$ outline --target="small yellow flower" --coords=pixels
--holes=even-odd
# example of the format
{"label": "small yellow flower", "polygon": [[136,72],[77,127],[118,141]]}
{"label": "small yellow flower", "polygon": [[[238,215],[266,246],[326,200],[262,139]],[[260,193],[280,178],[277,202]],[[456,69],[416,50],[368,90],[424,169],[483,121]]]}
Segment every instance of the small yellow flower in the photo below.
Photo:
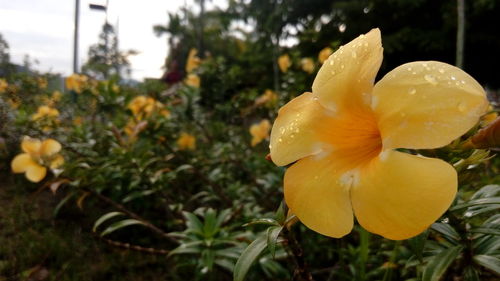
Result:
{"label": "small yellow flower", "polygon": [[287,72],[289,67],[291,66],[291,62],[290,58],[288,54],[283,54],[285,55],[281,55],[278,59],[278,65],[281,71],[281,72],[285,73]]}
{"label": "small yellow flower", "polygon": [[38,77],[37,79],[37,83],[40,89],[46,89],[48,84],[47,79],[43,77]]}
{"label": "small yellow flower", "polygon": [[19,154],[12,160],[11,165],[12,171],[15,173],[25,173],[26,178],[32,182],[38,182],[45,178],[47,171],[47,167],[54,170],[64,164],[64,158],[59,153],[61,149],[61,144],[55,140],[49,139],[44,140],[43,142],[35,138],[25,137],[21,143],[21,147],[24,153]]}
{"label": "small yellow flower", "polygon": [[59,116],[59,112],[57,109],[50,107],[46,105],[45,105],[38,107],[38,108],[36,113],[32,115],[31,119],[34,121],[39,120],[43,118],[54,118],[58,116]]}
{"label": "small yellow flower", "polygon": [[194,48],[192,48],[189,52],[189,53],[186,64],[186,72],[189,73],[190,73],[197,68],[198,68],[201,62],[200,58],[197,56],[197,52],[199,52]]}
{"label": "small yellow flower", "polygon": [[269,89],[266,89],[264,93],[255,100],[255,106],[266,105],[270,106],[275,105],[278,99],[278,95],[273,91]]}
{"label": "small yellow flower", "polygon": [[8,84],[5,79],[1,78],[0,79],[0,94],[5,92],[7,89],[9,85]]}
{"label": "small yellow flower", "polygon": [[72,90],[76,92],[77,93],[81,93],[84,88],[85,88],[88,81],[88,80],[87,76],[83,75],[75,74],[70,75],[72,76],[67,77],[65,82],[67,90]]}
{"label": "small yellow flower", "polygon": [[132,112],[134,116],[137,120],[141,120],[149,117],[156,112],[165,117],[170,117],[170,111],[168,111],[162,103],[158,101],[153,98],[141,95],[136,97],[129,103],[128,107]]}
{"label": "small yellow flower", "polygon": [[302,70],[310,74],[314,72],[315,67],[314,62],[311,58],[304,58],[302,59],[301,60],[301,64]]}
{"label": "small yellow flower", "polygon": [[292,165],[287,169],[284,179],[284,190],[285,200],[291,212],[296,215],[303,224],[321,234],[337,238],[348,234],[353,227],[354,215],[362,227],[371,232],[393,240],[407,239],[421,233],[443,214],[454,200],[457,190],[457,174],[453,166],[441,160],[402,152],[396,149],[433,149],[447,145],[464,134],[476,124],[488,105],[484,90],[479,83],[459,68],[436,61],[424,61],[407,63],[392,70],[374,85],[374,80],[382,62],[382,48],[380,30],[374,29],[342,47],[325,61],[314,80],[311,93],[305,93],[294,99],[280,109],[272,128],[270,144],[272,161],[279,166]]}
{"label": "small yellow flower", "polygon": [[58,102],[60,101],[62,97],[62,93],[59,91],[57,90],[53,92],[51,98],[54,102]]}
{"label": "small yellow flower", "polygon": [[201,87],[200,86],[200,79],[198,75],[194,74],[188,74],[185,80],[186,85],[197,88]]}
{"label": "small yellow flower", "polygon": [[177,145],[179,150],[192,150],[196,149],[196,139],[193,135],[183,132],[180,135],[180,136],[177,141]]}
{"label": "small yellow flower", "polygon": [[326,47],[320,51],[318,55],[318,59],[322,65],[327,59],[328,59],[333,52],[333,51],[330,47]]}
{"label": "small yellow flower", "polygon": [[269,120],[265,119],[263,119],[260,123],[251,125],[249,131],[252,136],[251,146],[253,147],[269,137],[269,132],[271,128],[271,124]]}

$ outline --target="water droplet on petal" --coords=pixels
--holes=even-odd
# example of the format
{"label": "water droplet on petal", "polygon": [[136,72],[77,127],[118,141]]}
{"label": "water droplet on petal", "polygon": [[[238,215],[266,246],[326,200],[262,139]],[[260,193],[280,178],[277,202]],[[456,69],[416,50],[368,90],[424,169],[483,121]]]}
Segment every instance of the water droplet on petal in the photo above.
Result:
{"label": "water droplet on petal", "polygon": [[416,89],[414,88],[409,88],[408,90],[408,94],[413,95],[416,93]]}
{"label": "water droplet on petal", "polygon": [[331,71],[331,75],[335,75],[336,74],[335,71]]}
{"label": "water droplet on petal", "polygon": [[342,69],[346,68],[345,67],[342,63],[341,68]]}
{"label": "water droplet on petal", "polygon": [[437,85],[438,83],[436,79],[433,75],[428,74],[424,76],[424,79],[428,82],[433,85]]}
{"label": "water droplet on petal", "polygon": [[445,72],[444,69],[441,68],[437,71],[439,71],[439,73],[443,74]]}
{"label": "water droplet on petal", "polygon": [[450,79],[452,80],[456,80],[456,77],[455,76],[451,76]]}
{"label": "water droplet on petal", "polygon": [[332,65],[334,64],[334,61],[332,60],[330,60],[329,64]]}
{"label": "water droplet on petal", "polygon": [[280,142],[283,142],[282,138],[280,138],[279,137],[278,142],[282,143]]}
{"label": "water droplet on petal", "polygon": [[352,58],[356,58],[357,57],[357,53],[354,51],[352,51],[351,56],[352,54]]}
{"label": "water droplet on petal", "polygon": [[412,67],[408,67],[407,69],[408,71],[412,71]]}
{"label": "water droplet on petal", "polygon": [[465,103],[464,102],[460,102],[458,105],[458,109],[460,112],[464,112],[465,111],[467,107]]}

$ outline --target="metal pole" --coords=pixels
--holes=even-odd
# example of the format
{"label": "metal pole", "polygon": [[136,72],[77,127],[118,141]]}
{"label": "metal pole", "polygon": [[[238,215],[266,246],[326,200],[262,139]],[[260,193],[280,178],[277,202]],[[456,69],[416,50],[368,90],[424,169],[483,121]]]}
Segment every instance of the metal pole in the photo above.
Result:
{"label": "metal pole", "polygon": [[74,39],[73,58],[73,73],[77,73],[79,72],[78,67],[78,47],[79,27],[79,12],[80,2],[79,0],[75,0],[75,13],[74,32]]}
{"label": "metal pole", "polygon": [[465,26],[466,22],[465,17],[465,0],[457,0],[457,30],[456,53],[456,66],[460,68],[463,68],[464,64],[464,57],[465,35]]}

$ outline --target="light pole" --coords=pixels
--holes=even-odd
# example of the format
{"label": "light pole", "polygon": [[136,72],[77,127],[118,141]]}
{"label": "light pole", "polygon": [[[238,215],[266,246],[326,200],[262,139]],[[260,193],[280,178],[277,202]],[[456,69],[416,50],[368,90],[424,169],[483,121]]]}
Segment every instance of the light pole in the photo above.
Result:
{"label": "light pole", "polygon": [[80,2],[79,0],[75,0],[75,14],[74,31],[74,35],[73,62],[73,73],[78,73],[78,47],[79,27],[79,10]]}

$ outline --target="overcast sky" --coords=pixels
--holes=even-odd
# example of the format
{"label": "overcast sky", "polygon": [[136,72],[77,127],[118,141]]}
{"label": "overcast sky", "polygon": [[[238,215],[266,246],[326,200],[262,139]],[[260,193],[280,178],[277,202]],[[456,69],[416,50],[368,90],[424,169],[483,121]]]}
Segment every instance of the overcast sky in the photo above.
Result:
{"label": "overcast sky", "polygon": [[[39,61],[35,68],[42,71],[49,71],[66,75],[72,74],[72,66],[74,19],[75,0],[0,0],[0,32],[10,45],[11,60],[15,63],[22,64],[25,55],[29,55],[31,59]],[[167,23],[167,11],[176,12],[184,5],[193,6],[194,0],[109,0],[108,20],[112,24],[119,22],[119,28],[120,50],[133,49],[139,51],[138,55],[131,57],[132,69],[132,78],[140,80],[145,77],[159,78],[162,73],[161,68],[167,53],[166,36],[158,37],[153,33],[153,25]],[[89,9],[89,3],[98,4],[105,4],[106,0],[80,0],[80,30],[79,59],[80,67],[86,59],[88,47],[97,42],[98,36],[105,19],[105,13]],[[215,0],[210,5],[225,6],[226,0]]]}

